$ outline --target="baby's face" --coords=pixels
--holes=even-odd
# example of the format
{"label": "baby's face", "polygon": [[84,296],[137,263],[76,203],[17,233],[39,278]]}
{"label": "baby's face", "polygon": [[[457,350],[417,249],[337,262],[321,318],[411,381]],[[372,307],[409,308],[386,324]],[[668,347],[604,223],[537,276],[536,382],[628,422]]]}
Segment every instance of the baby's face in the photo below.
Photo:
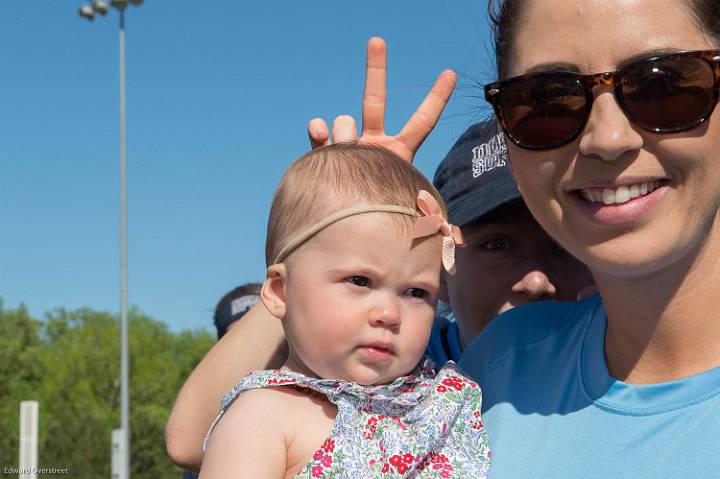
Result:
{"label": "baby's face", "polygon": [[290,369],[327,378],[348,380],[363,384],[386,383],[409,372],[423,355],[431,330],[438,293],[441,262],[441,242],[438,236],[415,240],[411,240],[412,226],[402,225],[395,214],[381,213],[365,213],[344,219],[324,229],[291,255],[287,264],[285,332],[290,346],[290,354],[286,366]]}

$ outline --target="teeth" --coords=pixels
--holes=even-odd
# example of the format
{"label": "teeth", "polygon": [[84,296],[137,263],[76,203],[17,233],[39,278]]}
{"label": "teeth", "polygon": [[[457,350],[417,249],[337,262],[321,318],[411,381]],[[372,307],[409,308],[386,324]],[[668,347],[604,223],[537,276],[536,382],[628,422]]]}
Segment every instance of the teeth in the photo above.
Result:
{"label": "teeth", "polygon": [[632,199],[652,193],[656,189],[660,187],[660,181],[654,181],[652,182],[646,182],[639,184],[625,186],[621,186],[617,188],[605,188],[601,189],[597,188],[579,190],[582,198],[591,203],[602,203],[606,205],[621,204],[628,202]]}
{"label": "teeth", "polygon": [[602,194],[602,199],[603,203],[607,205],[616,203],[615,202],[615,190],[606,188],[607,189],[603,189]]}
{"label": "teeth", "polygon": [[615,192],[615,202],[621,204],[626,202],[630,200],[631,196],[629,188],[625,186],[620,186]]}

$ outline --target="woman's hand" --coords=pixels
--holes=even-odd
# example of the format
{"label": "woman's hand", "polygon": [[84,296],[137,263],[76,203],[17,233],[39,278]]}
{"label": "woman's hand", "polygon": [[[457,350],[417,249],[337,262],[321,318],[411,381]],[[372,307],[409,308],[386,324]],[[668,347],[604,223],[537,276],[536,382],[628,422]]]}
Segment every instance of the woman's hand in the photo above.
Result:
{"label": "woman's hand", "polygon": [[[455,73],[451,70],[444,70],[435,82],[431,90],[407,123],[397,135],[387,135],[384,130],[384,119],[386,103],[386,76],[387,68],[386,45],[383,39],[375,37],[369,40],[367,50],[366,79],[362,107],[362,127],[360,141],[385,147],[410,162],[421,145],[436,124],[453,91],[456,81]],[[326,122],[320,118],[315,118],[308,123],[308,134],[313,149],[335,142],[346,142],[358,139],[357,127],[353,118],[342,114],[334,119],[331,139]]]}

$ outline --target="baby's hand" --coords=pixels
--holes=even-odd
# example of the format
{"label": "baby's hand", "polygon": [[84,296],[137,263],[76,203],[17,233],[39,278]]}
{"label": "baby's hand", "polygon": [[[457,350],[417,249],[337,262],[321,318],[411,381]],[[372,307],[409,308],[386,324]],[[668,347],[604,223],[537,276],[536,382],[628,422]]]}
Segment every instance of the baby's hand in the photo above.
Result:
{"label": "baby's hand", "polygon": [[[399,133],[392,136],[386,134],[384,130],[384,119],[386,103],[386,78],[387,68],[386,45],[383,39],[376,37],[369,39],[367,51],[366,78],[362,107],[362,128],[360,141],[385,147],[410,162],[427,136],[433,129],[450,97],[456,82],[455,73],[451,70],[443,71],[424,100]],[[347,142],[359,139],[355,121],[351,116],[341,115],[333,120],[332,142]],[[308,124],[308,134],[313,149],[329,144],[331,140],[327,124],[322,118],[314,118]]]}

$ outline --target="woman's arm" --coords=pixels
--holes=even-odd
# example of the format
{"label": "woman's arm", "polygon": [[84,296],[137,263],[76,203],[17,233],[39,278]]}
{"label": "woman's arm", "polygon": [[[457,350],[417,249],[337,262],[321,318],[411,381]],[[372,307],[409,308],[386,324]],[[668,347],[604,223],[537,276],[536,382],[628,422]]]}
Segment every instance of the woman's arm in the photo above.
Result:
{"label": "woman's arm", "polygon": [[260,302],[230,329],[226,335],[212,348],[186,381],[178,396],[165,429],[166,449],[171,460],[181,467],[198,471],[203,459],[202,444],[209,427],[219,412],[222,398],[240,379],[253,370],[276,368],[281,366],[287,354],[287,347],[280,321],[271,315],[264,305]]}

